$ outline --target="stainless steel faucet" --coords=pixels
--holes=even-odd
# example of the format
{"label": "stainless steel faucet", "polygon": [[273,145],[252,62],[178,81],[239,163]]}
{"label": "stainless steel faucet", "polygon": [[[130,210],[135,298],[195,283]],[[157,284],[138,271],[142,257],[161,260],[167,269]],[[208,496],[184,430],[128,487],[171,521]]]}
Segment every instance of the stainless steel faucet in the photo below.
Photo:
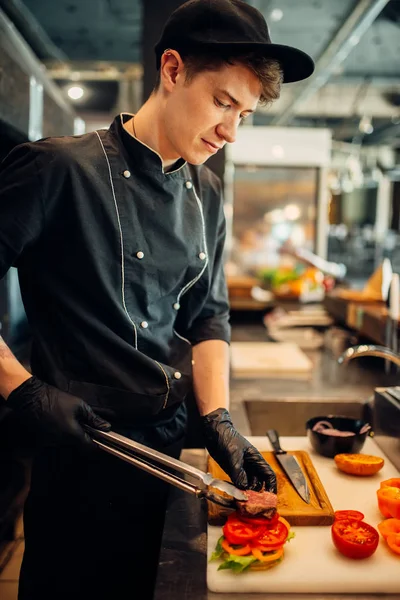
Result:
{"label": "stainless steel faucet", "polygon": [[339,356],[338,361],[339,364],[348,364],[352,360],[359,357],[366,356],[371,356],[380,357],[390,361],[400,367],[400,355],[394,352],[388,348],[383,346],[367,344],[355,346],[349,348]]}

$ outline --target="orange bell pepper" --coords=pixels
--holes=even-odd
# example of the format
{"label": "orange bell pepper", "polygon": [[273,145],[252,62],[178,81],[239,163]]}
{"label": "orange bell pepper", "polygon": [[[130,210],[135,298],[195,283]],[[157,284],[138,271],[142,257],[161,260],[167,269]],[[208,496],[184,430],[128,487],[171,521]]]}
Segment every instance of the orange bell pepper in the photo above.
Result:
{"label": "orange bell pepper", "polygon": [[264,553],[260,550],[256,548],[252,548],[252,553],[256,559],[257,558],[260,562],[270,562],[275,561],[282,557],[284,552],[283,547],[282,547],[272,552],[271,552],[267,554],[262,554]]}
{"label": "orange bell pepper", "polygon": [[397,554],[400,555],[400,534],[398,533],[391,533],[387,538],[387,542],[390,549]]}
{"label": "orange bell pepper", "polygon": [[393,487],[400,488],[400,478],[390,478],[392,479],[385,480],[380,483],[380,487],[382,488],[387,487]]}
{"label": "orange bell pepper", "polygon": [[221,544],[222,548],[229,554],[237,555],[239,556],[243,556],[251,554],[251,549],[250,545],[247,544],[247,545],[236,548],[230,545],[226,539],[224,539]]}
{"label": "orange bell pepper", "polygon": [[385,540],[387,539],[388,535],[393,534],[400,534],[400,519],[392,518],[388,518],[378,524],[378,529]]}
{"label": "orange bell pepper", "polygon": [[389,487],[382,487],[377,490],[378,504],[379,509],[385,517],[391,517],[396,519],[400,519],[400,488],[387,486]]}

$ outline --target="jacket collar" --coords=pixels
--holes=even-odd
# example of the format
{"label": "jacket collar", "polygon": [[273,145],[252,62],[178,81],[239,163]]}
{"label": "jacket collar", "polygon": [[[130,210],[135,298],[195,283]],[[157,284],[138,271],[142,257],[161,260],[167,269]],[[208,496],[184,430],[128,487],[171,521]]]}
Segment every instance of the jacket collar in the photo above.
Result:
{"label": "jacket collar", "polygon": [[151,148],[133,136],[125,129],[124,124],[135,116],[130,113],[122,113],[116,117],[110,127],[109,132],[120,140],[135,164],[143,170],[168,177],[178,173],[182,174],[182,169],[186,166],[187,162],[182,159],[177,160],[172,171],[164,172],[161,156]]}

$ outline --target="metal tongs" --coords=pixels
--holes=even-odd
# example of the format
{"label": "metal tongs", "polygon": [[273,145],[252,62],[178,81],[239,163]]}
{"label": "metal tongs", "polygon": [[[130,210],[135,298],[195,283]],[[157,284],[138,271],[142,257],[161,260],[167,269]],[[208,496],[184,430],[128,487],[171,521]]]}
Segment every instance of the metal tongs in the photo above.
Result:
{"label": "metal tongs", "polygon": [[[164,454],[112,431],[105,432],[85,426],[93,441],[99,448],[171,484],[200,498],[204,498],[222,506],[232,508],[236,506],[235,500],[244,501],[248,500],[246,494],[227,481],[214,478],[210,473],[206,473],[184,462]],[[157,463],[193,478],[196,483],[191,483],[151,462]],[[230,498],[218,494],[213,489],[229,494]]]}

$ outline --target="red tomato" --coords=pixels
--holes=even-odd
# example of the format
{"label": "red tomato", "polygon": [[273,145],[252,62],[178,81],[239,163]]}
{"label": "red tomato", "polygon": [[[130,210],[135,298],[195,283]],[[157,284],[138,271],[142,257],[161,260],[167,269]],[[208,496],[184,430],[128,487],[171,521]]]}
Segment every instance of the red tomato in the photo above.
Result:
{"label": "red tomato", "polygon": [[223,528],[223,534],[230,544],[244,544],[257,537],[263,532],[263,526],[258,525],[256,526],[251,526],[241,521],[234,515],[230,515],[227,520]]}
{"label": "red tomato", "polygon": [[389,547],[393,552],[400,555],[400,534],[398,533],[390,533],[387,538],[386,540]]}
{"label": "red tomato", "polygon": [[264,528],[264,531],[256,538],[252,541],[251,546],[266,551],[273,550],[283,546],[287,539],[289,533],[287,528],[285,524],[280,521],[279,520],[276,524],[269,527]]}
{"label": "red tomato", "polygon": [[333,524],[331,530],[333,543],[342,554],[350,558],[359,559],[366,558],[370,556],[375,552],[379,542],[379,535],[378,531],[368,524],[363,521],[351,520],[336,520]]}
{"label": "red tomato", "polygon": [[349,519],[358,520],[362,521],[364,518],[364,514],[359,511],[353,510],[338,510],[340,511],[335,511],[334,515],[336,520]]}

